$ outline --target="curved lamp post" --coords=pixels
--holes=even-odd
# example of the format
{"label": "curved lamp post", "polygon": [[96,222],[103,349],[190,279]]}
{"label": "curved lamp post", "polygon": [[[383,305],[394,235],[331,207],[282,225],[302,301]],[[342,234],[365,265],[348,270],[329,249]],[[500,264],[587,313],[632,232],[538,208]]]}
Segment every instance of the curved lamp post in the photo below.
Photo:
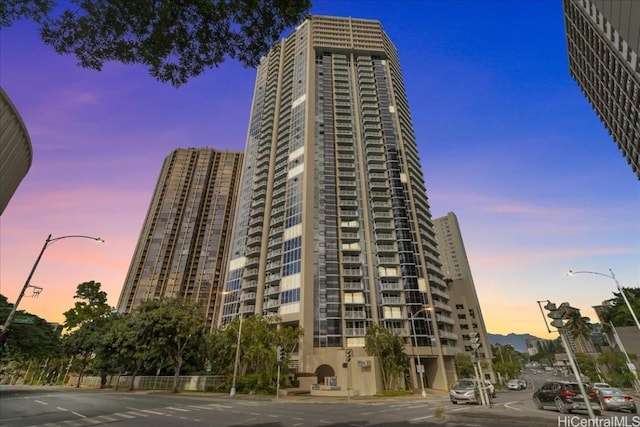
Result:
{"label": "curved lamp post", "polygon": [[418,371],[421,384],[421,393],[423,398],[426,398],[426,392],[424,382],[424,369],[419,356],[416,350],[418,346],[417,339],[417,335],[415,327],[415,316],[419,313],[429,311],[433,309],[430,307],[424,307],[417,311],[410,316],[410,319],[412,324],[414,343],[413,352],[415,357],[417,361]]}
{"label": "curved lamp post", "polygon": [[14,317],[20,302],[29,286],[30,286],[30,282],[41,259],[45,251],[49,245],[56,241],[68,238],[85,238],[94,240],[102,243],[105,241],[98,237],[87,236],[83,235],[70,235],[54,238],[53,239],[51,233],[47,238],[35,262],[23,287],[16,301],[13,306],[11,311],[5,322],[1,333],[2,339],[0,345],[4,345],[6,335],[8,334],[8,329]]}
{"label": "curved lamp post", "polygon": [[233,375],[232,380],[232,385],[229,396],[233,398],[236,394],[236,384],[239,365],[239,360],[241,344],[241,339],[243,319],[243,313],[239,313],[240,315],[238,330],[235,359]]}
{"label": "curved lamp post", "polygon": [[571,276],[575,274],[592,274],[606,277],[612,279],[616,284],[617,289],[621,294],[633,318],[638,329],[640,330],[640,322],[638,318],[633,310],[631,305],[624,291],[615,276],[614,272],[610,269],[611,276],[603,273],[590,271],[575,271],[569,270],[568,275]]}

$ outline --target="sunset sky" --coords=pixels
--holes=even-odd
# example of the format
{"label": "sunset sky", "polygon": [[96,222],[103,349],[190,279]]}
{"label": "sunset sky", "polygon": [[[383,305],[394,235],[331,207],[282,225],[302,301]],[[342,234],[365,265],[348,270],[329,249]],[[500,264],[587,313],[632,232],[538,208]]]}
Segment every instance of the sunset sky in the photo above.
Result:
{"label": "sunset sky", "polygon": [[[613,296],[615,281],[598,275],[565,276],[568,269],[608,273],[611,267],[622,286],[640,287],[640,184],[569,73],[561,0],[486,0],[376,1],[314,0],[313,14],[379,19],[398,50],[434,219],[453,211],[458,217],[488,332],[495,333],[530,333],[549,339],[536,300],[567,301],[595,320],[591,307]],[[86,235],[104,238],[104,245],[88,239],[64,239],[49,245],[31,282],[44,289],[38,298],[25,298],[19,306],[50,321],[64,321],[62,313],[72,307],[77,284],[92,280],[101,282],[112,306],[116,305],[164,157],[178,147],[195,147],[244,150],[255,72],[231,60],[178,88],[155,81],[144,67],[110,63],[100,72],[79,68],[74,57],[58,55],[41,41],[35,26],[26,20],[0,32],[0,84],[19,111],[29,131],[34,149],[33,165],[0,218],[0,292],[14,302],[47,236]]]}

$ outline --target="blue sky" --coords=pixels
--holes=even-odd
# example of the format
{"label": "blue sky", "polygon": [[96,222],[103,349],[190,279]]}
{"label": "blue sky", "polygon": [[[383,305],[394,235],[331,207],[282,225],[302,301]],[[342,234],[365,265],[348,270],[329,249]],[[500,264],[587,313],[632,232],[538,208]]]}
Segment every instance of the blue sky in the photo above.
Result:
{"label": "blue sky", "polygon": [[[569,73],[561,0],[447,0],[343,1],[316,0],[311,13],[380,20],[399,53],[433,216],[440,217],[452,210],[458,217],[488,331],[495,333],[528,332],[548,337],[536,300],[568,301],[593,318],[590,307],[612,296],[616,283],[599,275],[564,276],[569,269],[607,273],[611,267],[623,286],[640,287],[640,184]],[[102,236],[107,242],[99,247],[89,240],[64,240],[48,249],[32,281],[45,289],[39,299],[25,298],[20,307],[53,321],[63,320],[62,313],[72,307],[76,284],[89,280],[100,281],[112,305],[116,304],[164,157],[177,147],[208,147],[243,150],[256,71],[231,61],[198,77],[179,89],[154,81],[143,67],[110,63],[100,72],[78,68],[73,57],[61,56],[42,43],[33,24],[21,21],[0,33],[0,83],[15,104],[29,129],[34,149],[34,164],[0,219],[1,292],[14,302],[47,235],[85,234]]]}

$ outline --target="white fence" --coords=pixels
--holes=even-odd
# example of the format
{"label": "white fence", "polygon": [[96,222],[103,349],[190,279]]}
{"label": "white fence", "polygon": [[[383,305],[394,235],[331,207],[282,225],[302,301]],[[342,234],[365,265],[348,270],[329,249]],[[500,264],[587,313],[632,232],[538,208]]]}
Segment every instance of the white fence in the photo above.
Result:
{"label": "white fence", "polygon": [[[185,391],[204,391],[217,389],[226,383],[226,377],[221,375],[216,375],[212,376],[180,376],[178,379],[178,389]],[[171,390],[173,386],[174,376],[136,376],[134,382],[134,390]],[[116,376],[108,376],[105,386],[111,388],[126,389],[130,389],[132,380],[131,376]],[[99,388],[101,384],[101,378],[97,376],[84,376],[81,382],[81,386]],[[69,379],[69,385],[77,385],[77,377]]]}

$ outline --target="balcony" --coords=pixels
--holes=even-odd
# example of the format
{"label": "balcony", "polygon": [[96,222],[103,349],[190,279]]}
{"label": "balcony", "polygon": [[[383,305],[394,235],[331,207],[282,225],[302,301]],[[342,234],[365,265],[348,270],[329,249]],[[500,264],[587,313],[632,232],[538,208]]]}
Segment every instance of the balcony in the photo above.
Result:
{"label": "balcony", "polygon": [[342,276],[345,277],[362,277],[363,274],[360,268],[354,269],[356,268],[343,268],[342,272]]}
{"label": "balcony", "polygon": [[256,296],[256,293],[254,292],[249,292],[242,294],[240,300],[242,301],[255,300]]}
{"label": "balcony", "polygon": [[383,297],[381,300],[382,304],[387,305],[403,305],[404,303],[401,297]]}
{"label": "balcony", "polygon": [[363,289],[363,284],[360,282],[345,282],[343,285],[343,289],[346,291],[358,291]]}
{"label": "balcony", "polygon": [[366,334],[366,328],[362,327],[364,328],[346,328],[344,333],[348,336],[357,337],[364,337]]}
{"label": "balcony", "polygon": [[399,283],[381,283],[380,288],[380,290],[385,291],[399,291],[403,290],[402,285]]}

